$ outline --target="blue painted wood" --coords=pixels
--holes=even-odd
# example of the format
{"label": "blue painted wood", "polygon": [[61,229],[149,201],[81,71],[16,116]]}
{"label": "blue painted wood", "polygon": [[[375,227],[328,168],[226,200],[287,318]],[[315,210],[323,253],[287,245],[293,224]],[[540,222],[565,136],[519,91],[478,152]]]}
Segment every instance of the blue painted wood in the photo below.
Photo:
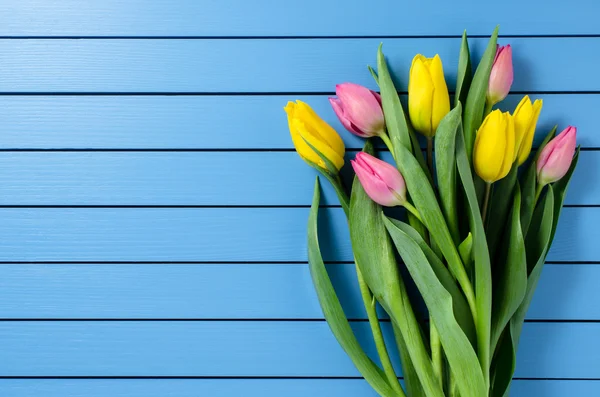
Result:
{"label": "blue painted wood", "polygon": [[[377,395],[364,380],[358,379],[171,379],[164,380],[142,379],[113,380],[107,379],[54,379],[12,380],[0,380],[0,391],[4,397],[62,397],[66,396],[89,397],[162,397],[166,396],[189,397],[205,396],[218,397],[229,397],[238,395],[272,397],[304,397],[308,395],[316,397],[376,397]],[[595,396],[600,394],[600,381],[586,380],[515,380],[511,389],[511,397],[524,397],[541,396],[546,397],[581,396]]]}
{"label": "blue painted wood", "polygon": [[[308,103],[341,134],[348,148],[362,148],[363,140],[345,131],[332,110],[326,95],[275,95],[269,96],[111,96],[92,97],[72,96],[0,96],[0,119],[2,123],[2,136],[0,148],[115,148],[122,149],[135,148],[154,149],[159,148],[220,149],[293,148],[288,134],[286,116],[282,108],[288,100],[300,99]],[[600,147],[600,136],[597,132],[596,116],[589,109],[600,108],[600,94],[536,94],[531,98],[544,100],[544,106],[539,120],[536,144],[540,142],[547,131],[557,124],[562,128],[569,124],[578,126],[578,140],[585,147]],[[512,94],[499,106],[504,110],[514,110],[523,95]],[[361,69],[356,76],[363,75]]]}
{"label": "blue painted wood", "polygon": [[552,2],[551,6],[543,0],[522,1],[508,0],[492,10],[477,0],[402,2],[391,0],[377,0],[366,3],[357,0],[345,2],[343,6],[335,0],[307,0],[295,3],[291,2],[218,0],[203,1],[185,0],[154,0],[150,2],[142,0],[120,0],[89,1],[65,0],[49,3],[43,0],[4,1],[0,7],[0,35],[19,36],[112,35],[158,36],[190,35],[230,36],[341,35],[460,35],[465,28],[474,34],[487,34],[499,23],[504,34],[594,34],[598,32],[594,13],[589,11],[597,4],[592,0],[578,0],[570,2]]}
{"label": "blue painted wood", "polygon": [[[123,153],[99,152],[95,153],[33,152],[0,152],[0,205],[237,205],[310,205],[312,197],[316,171],[309,167],[293,152],[277,152],[273,153],[257,152],[193,152]],[[566,204],[600,204],[600,174],[580,172],[575,174],[567,198]],[[580,169],[592,170],[600,168],[600,151],[581,152]],[[337,195],[325,180],[323,204],[339,204]],[[392,161],[389,151],[381,156],[388,161]],[[347,154],[347,160],[354,159],[356,151]],[[348,174],[351,166],[347,161]]]}
{"label": "blue painted wood", "polygon": [[[0,213],[0,261],[205,261],[209,262],[252,261],[306,261],[306,230],[307,208],[216,208],[166,209],[78,208],[74,209],[52,208],[35,209],[1,208]],[[588,208],[567,208],[563,210],[555,241],[548,257],[548,261],[597,261],[600,256],[600,246],[595,243],[595,231],[600,221],[600,207]],[[322,209],[320,232],[324,260],[339,261],[351,261],[352,257],[345,216],[340,208]]]}
{"label": "blue painted wood", "polygon": [[[301,321],[284,322],[278,321],[214,322],[193,321],[167,322],[87,322],[21,321],[0,323],[0,340],[4,341],[0,371],[1,376],[283,376],[359,376],[358,372],[336,341],[325,322]],[[600,372],[600,342],[597,337],[600,327],[599,323],[528,323],[524,326],[516,372],[518,378],[595,378]],[[373,344],[369,342],[369,323],[353,323],[353,328],[369,354],[376,354]],[[392,337],[389,323],[383,326],[386,336]],[[398,365],[397,354],[393,354],[393,362]]]}
{"label": "blue painted wood", "polygon": [[[307,264],[212,264],[194,265],[172,264],[151,265],[83,264],[35,265],[13,265],[0,265],[0,318],[23,319],[88,319],[92,318],[131,319],[322,319],[323,315],[313,289]],[[575,264],[563,265],[547,264],[528,314],[528,319],[545,320],[600,320],[600,291],[597,287],[597,281],[600,277],[600,266]],[[354,264],[334,264],[327,267],[348,318],[365,319],[364,307],[358,291]]]}
{"label": "blue painted wood", "polygon": [[[0,92],[193,92],[216,93],[260,92],[331,92],[337,82],[352,81],[375,88],[375,83],[366,68],[366,64],[375,64],[377,47],[383,39],[364,39],[218,40],[20,40],[8,39],[0,40],[0,62],[2,69],[0,76]],[[572,38],[513,38],[501,40],[501,44],[512,44],[514,48],[515,78],[512,91],[600,91],[600,76],[596,71],[596,64],[600,63],[600,39],[587,37]],[[438,52],[443,60],[450,88],[454,86],[460,43],[458,38],[436,39],[386,39],[384,49],[390,63],[392,73],[399,79],[398,89],[406,91],[408,73],[413,56],[419,52],[431,56]],[[473,39],[471,45],[475,55],[480,54],[487,44],[487,39]],[[582,55],[586,53],[586,62],[571,62]]]}

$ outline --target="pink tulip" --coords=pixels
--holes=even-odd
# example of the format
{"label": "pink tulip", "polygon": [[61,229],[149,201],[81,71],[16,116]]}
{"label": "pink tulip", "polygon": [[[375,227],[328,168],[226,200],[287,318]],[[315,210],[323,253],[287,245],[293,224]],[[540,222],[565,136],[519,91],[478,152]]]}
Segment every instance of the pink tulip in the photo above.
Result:
{"label": "pink tulip", "polygon": [[555,182],[562,178],[567,172],[571,165],[576,147],[576,127],[569,126],[557,136],[550,141],[543,149],[537,161],[537,169],[538,181],[540,185],[544,185]]}
{"label": "pink tulip", "polygon": [[401,174],[395,167],[364,152],[357,153],[355,160],[351,160],[352,166],[364,189],[371,199],[380,205],[390,207],[402,205],[406,202],[406,189],[405,182]]}
{"label": "pink tulip", "polygon": [[492,105],[496,104],[506,98],[510,90],[513,80],[512,50],[510,45],[498,47],[490,75],[487,96],[487,102]]}
{"label": "pink tulip", "polygon": [[360,137],[366,138],[381,135],[384,131],[385,123],[379,94],[362,86],[351,83],[336,84],[336,90],[337,98],[333,97],[329,98],[332,107],[341,122],[347,130]]}

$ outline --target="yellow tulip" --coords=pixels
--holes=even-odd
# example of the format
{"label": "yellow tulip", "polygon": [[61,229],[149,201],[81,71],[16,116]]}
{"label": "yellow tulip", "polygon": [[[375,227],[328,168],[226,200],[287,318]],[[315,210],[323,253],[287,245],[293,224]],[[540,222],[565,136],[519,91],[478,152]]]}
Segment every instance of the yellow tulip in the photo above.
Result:
{"label": "yellow tulip", "polygon": [[542,107],[542,100],[537,100],[532,104],[529,96],[525,96],[518,105],[515,110],[513,115],[515,127],[515,133],[518,165],[523,164],[527,159],[531,151],[534,136],[537,123]]}
{"label": "yellow tulip", "polygon": [[408,91],[408,103],[410,119],[414,128],[422,134],[428,137],[433,137],[441,120],[450,110],[450,102],[449,95],[443,71],[443,67],[441,59],[438,54],[431,58],[427,58],[420,54],[414,56],[410,71]]}
{"label": "yellow tulip", "polygon": [[515,145],[515,130],[513,117],[507,112],[503,113],[499,110],[495,110],[488,115],[477,132],[474,148],[473,161],[476,173],[487,183],[493,183],[505,177],[509,172],[515,159],[516,154]]}
{"label": "yellow tulip", "polygon": [[311,165],[326,171],[328,170],[327,165],[315,150],[311,146],[322,154],[327,160],[333,164],[337,171],[341,169],[344,163],[345,146],[341,138],[334,129],[319,117],[310,106],[298,99],[297,103],[289,102],[285,108],[288,118],[288,122],[292,140],[298,154],[303,159]]}

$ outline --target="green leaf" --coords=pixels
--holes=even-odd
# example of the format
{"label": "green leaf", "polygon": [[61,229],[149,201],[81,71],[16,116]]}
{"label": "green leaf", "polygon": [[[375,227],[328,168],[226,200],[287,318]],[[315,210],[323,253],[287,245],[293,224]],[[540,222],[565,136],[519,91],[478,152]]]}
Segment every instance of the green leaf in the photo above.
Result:
{"label": "green leaf", "polygon": [[459,58],[457,80],[455,94],[455,106],[458,105],[459,101],[463,104],[465,104],[466,99],[472,79],[472,71],[469,47],[466,30],[463,33]]}
{"label": "green leaf", "polygon": [[487,388],[477,356],[469,340],[454,317],[453,308],[453,300],[451,295],[437,277],[421,248],[410,236],[397,227],[386,217],[382,215],[386,226],[404,262],[420,292],[426,304],[433,322],[435,323],[445,354],[457,382],[457,387],[462,397],[479,397],[487,395]]}
{"label": "green leaf", "polygon": [[436,131],[435,146],[435,155],[438,188],[442,209],[455,245],[459,244],[460,240],[457,207],[456,184],[455,143],[456,132],[460,126],[462,116],[460,110],[451,112],[445,117],[441,121]]}
{"label": "green leaf", "polygon": [[461,258],[469,272],[472,268],[471,264],[473,260],[473,239],[472,234],[470,231],[467,236],[460,244],[458,248]]}
{"label": "green leaf", "polygon": [[480,362],[487,385],[489,386],[489,369],[491,361],[490,352],[491,313],[492,307],[492,285],[491,266],[486,237],[483,224],[470,166],[468,159],[463,134],[456,133],[456,158],[458,171],[463,187],[469,209],[469,223],[471,232],[473,236],[473,250],[475,281],[476,290],[475,294],[476,300],[476,326],[478,342],[478,354]]}
{"label": "green leaf", "polygon": [[388,69],[385,57],[382,51],[382,44],[379,45],[377,58],[378,78],[381,94],[382,105],[387,129],[394,148],[398,146],[403,146],[409,150],[411,147],[411,142],[409,129],[399,97]]}
{"label": "green leaf", "polygon": [[421,334],[420,326],[416,318],[403,281],[399,273],[393,247],[383,223],[381,207],[370,199],[364,190],[359,180],[355,177],[351,195],[350,210],[350,233],[352,245],[356,261],[367,284],[375,297],[399,329],[406,341],[407,351],[426,395],[433,397],[443,397],[443,391],[435,377],[432,364]]}
{"label": "green leaf", "polygon": [[[475,313],[475,299],[473,289],[443,215],[432,186],[428,178],[419,163],[410,151],[404,147],[399,145],[393,147],[396,153],[397,165],[405,180],[407,189],[431,236],[441,251],[448,264],[450,271],[458,281],[467,299],[471,311]],[[452,117],[453,112],[461,113],[460,106],[452,110],[446,117]]]}
{"label": "green leaf", "polygon": [[379,79],[377,73],[371,66],[367,66],[369,71],[374,79],[377,85],[378,84],[379,86]]}
{"label": "green leaf", "polygon": [[413,129],[409,123],[409,132],[412,145],[412,152],[415,157],[421,166],[424,172],[427,176],[433,186],[433,178],[430,171],[424,156],[418,139]]}
{"label": "green leaf", "polygon": [[381,370],[364,352],[355,336],[345,315],[326,270],[321,254],[318,240],[317,221],[320,196],[318,176],[317,179],[308,224],[308,254],[310,271],[323,313],[331,330],[343,349],[348,355],[356,367],[374,389],[382,396],[398,396],[390,386]]}
{"label": "green leaf", "polygon": [[552,130],[547,135],[537,151],[533,159],[523,174],[521,186],[522,188],[522,197],[521,220],[523,228],[523,235],[527,235],[534,209],[535,194],[537,181],[536,168],[536,163],[543,149],[546,145],[554,136],[558,126],[554,126]]}
{"label": "green leaf", "polygon": [[508,389],[514,372],[516,355],[518,345],[524,320],[538,282],[549,247],[553,224],[554,195],[551,186],[542,204],[537,206],[531,223],[535,232],[527,235],[525,243],[528,268],[532,271],[528,275],[526,292],[522,302],[510,321],[509,327],[505,331],[501,342],[496,350],[499,354],[495,364],[495,378],[493,396],[504,396]]}
{"label": "green leaf", "polygon": [[525,250],[525,244],[520,219],[521,196],[518,184],[516,185],[512,207],[512,214],[508,230],[510,234],[507,251],[507,259],[505,263],[500,265],[498,282],[494,286],[492,326],[491,333],[491,344],[493,352],[503,331],[513,315],[517,310],[521,304],[525,296],[527,285],[527,260]]}
{"label": "green leaf", "polygon": [[464,120],[464,129],[467,159],[471,162],[476,131],[482,123],[488,85],[490,75],[497,49],[497,45],[498,27],[496,27],[490,39],[487,47],[478,66],[469,89],[465,105]]}
{"label": "green leaf", "polygon": [[417,230],[403,222],[389,218],[393,225],[405,233],[417,243],[425,255],[438,279],[449,293],[452,297],[454,314],[459,324],[473,345],[476,345],[476,335],[472,316],[467,302],[451,274],[442,261],[433,250],[426,242]]}
{"label": "green leaf", "polygon": [[408,351],[404,338],[396,325],[392,321],[392,326],[394,335],[399,352],[401,360],[405,385],[409,397],[427,397],[424,392],[414,367],[407,351]]}
{"label": "green leaf", "polygon": [[502,255],[496,255],[498,244],[500,244],[505,231],[509,224],[507,220],[509,217],[509,211],[511,207],[514,195],[515,185],[517,181],[518,169],[518,163],[515,162],[507,176],[494,184],[493,189],[493,193],[490,202],[486,232],[489,248],[490,258],[498,258]]}

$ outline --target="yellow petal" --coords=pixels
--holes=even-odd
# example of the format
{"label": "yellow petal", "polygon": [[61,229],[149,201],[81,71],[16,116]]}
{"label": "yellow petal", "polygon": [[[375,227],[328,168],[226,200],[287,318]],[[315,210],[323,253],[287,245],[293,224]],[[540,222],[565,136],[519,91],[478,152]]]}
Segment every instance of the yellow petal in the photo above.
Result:
{"label": "yellow petal", "polygon": [[527,133],[527,129],[530,123],[531,118],[533,113],[533,107],[531,101],[528,96],[524,96],[516,108],[514,112],[514,117],[515,133],[516,145],[519,149],[521,144]]}
{"label": "yellow petal", "polygon": [[[297,139],[302,141],[304,145],[301,156],[304,157],[322,168],[327,169],[325,162],[320,157],[310,146],[311,145],[317,150],[336,167],[337,170],[340,170],[344,164],[344,159],[326,143],[311,131],[304,123],[297,119],[294,122],[295,131],[297,131],[298,135]],[[305,150],[306,147],[309,150]]]}
{"label": "yellow petal", "polygon": [[503,125],[504,129],[503,133],[505,137],[505,153],[503,161],[501,170],[496,180],[504,178],[510,171],[516,157],[516,150],[515,127],[513,117],[507,112],[503,114],[504,120]]}
{"label": "yellow petal", "polygon": [[[536,126],[540,115],[543,103],[542,100],[537,99],[533,104],[532,109],[532,113],[530,117],[529,122],[526,128],[525,133],[519,146],[518,153],[517,157],[518,165],[522,165],[527,159],[531,151],[532,145],[534,139]],[[515,130],[516,128],[516,119],[515,122]]]}
{"label": "yellow petal", "polygon": [[434,58],[431,61],[429,68],[430,74],[432,78],[434,89],[432,116],[432,128],[434,134],[443,117],[450,111],[450,102],[449,95],[444,75],[442,62],[440,57],[436,54]]}
{"label": "yellow petal", "polygon": [[339,157],[343,157],[345,152],[345,146],[340,136],[332,127],[319,117],[309,105],[299,100],[298,99],[296,107],[295,117],[302,121],[315,137],[316,137],[336,152]]}
{"label": "yellow petal", "polygon": [[411,68],[411,72],[409,80],[409,96],[408,103],[410,120],[414,128],[421,133],[427,136],[433,136],[432,119],[432,111],[434,87],[432,79],[428,69],[423,61],[423,56],[417,55],[413,61]]}
{"label": "yellow petal", "polygon": [[479,129],[477,133],[474,149],[474,158],[473,160],[476,172],[483,180],[489,183],[495,182],[503,169],[503,163],[506,150],[506,135],[503,129],[505,122],[504,116],[501,111],[495,110],[487,116]]}

